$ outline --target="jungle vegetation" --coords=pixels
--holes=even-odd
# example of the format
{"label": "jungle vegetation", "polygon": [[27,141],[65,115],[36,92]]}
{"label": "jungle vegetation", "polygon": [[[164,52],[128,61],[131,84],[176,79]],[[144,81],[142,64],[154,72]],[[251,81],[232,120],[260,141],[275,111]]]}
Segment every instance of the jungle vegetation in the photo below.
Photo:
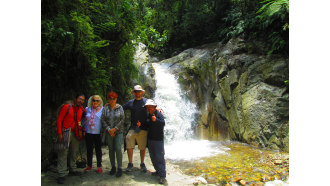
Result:
{"label": "jungle vegetation", "polygon": [[87,98],[94,94],[105,96],[108,91],[113,90],[119,93],[119,99],[123,102],[128,100],[133,79],[137,77],[137,68],[133,63],[133,57],[137,43],[142,42],[147,46],[151,55],[158,56],[162,58],[170,57],[188,48],[212,42],[225,42],[235,37],[242,37],[248,40],[256,39],[266,43],[268,54],[277,54],[288,55],[289,15],[289,0],[267,0],[263,1],[253,0],[69,0],[41,0],[41,7],[41,64],[42,70],[41,74],[42,86],[42,159],[48,163],[47,155],[52,151],[44,147],[51,143],[54,136],[45,135],[48,127],[45,121],[48,113],[53,113],[61,103],[79,93],[84,93]]}

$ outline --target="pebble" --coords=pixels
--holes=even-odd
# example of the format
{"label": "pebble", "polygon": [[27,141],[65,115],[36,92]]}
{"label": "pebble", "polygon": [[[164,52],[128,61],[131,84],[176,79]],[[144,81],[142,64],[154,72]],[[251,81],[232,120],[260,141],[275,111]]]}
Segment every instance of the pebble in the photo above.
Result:
{"label": "pebble", "polygon": [[202,184],[207,184],[207,181],[202,177],[196,177],[194,180],[193,184],[204,183]]}
{"label": "pebble", "polygon": [[276,165],[280,165],[284,162],[281,160],[275,160],[274,163]]}
{"label": "pebble", "polygon": [[238,182],[242,185],[246,185],[246,181],[245,180],[241,180]]}

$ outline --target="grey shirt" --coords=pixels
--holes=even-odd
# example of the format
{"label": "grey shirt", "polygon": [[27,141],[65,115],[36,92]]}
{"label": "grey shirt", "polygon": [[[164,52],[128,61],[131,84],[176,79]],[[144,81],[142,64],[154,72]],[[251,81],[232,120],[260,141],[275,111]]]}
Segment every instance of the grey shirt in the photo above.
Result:
{"label": "grey shirt", "polygon": [[117,104],[116,105],[114,109],[112,109],[110,105],[105,106],[102,112],[101,122],[102,126],[102,128],[106,134],[109,128],[115,128],[117,129],[116,134],[123,133],[124,131],[124,121],[125,117],[124,115],[124,111],[121,105]]}

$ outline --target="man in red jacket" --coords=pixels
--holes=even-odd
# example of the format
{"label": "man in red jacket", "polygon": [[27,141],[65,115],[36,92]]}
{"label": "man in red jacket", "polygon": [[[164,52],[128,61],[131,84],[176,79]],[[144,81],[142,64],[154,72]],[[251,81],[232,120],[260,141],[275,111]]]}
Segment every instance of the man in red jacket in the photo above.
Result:
{"label": "man in red jacket", "polygon": [[63,106],[59,114],[57,121],[57,125],[58,137],[61,142],[63,138],[64,133],[61,129],[65,130],[71,128],[71,133],[69,141],[69,148],[62,150],[58,151],[58,160],[57,167],[59,176],[57,180],[57,184],[63,184],[67,173],[67,159],[68,151],[70,150],[69,173],[69,175],[80,175],[80,172],[74,171],[76,168],[76,158],[79,147],[80,142],[83,138],[82,130],[76,130],[78,126],[78,128],[83,129],[79,126],[81,121],[82,116],[85,110],[82,106],[85,100],[85,95],[81,94],[76,97],[73,105],[67,104]]}

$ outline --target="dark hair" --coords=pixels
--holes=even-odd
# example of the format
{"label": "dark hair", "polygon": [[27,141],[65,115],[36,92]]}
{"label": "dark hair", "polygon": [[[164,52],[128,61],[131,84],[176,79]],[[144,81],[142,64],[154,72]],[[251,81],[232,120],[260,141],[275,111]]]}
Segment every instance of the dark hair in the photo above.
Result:
{"label": "dark hair", "polygon": [[76,98],[75,96],[76,100],[79,96],[81,96],[85,97],[85,95],[81,93],[82,94],[77,94]]}

